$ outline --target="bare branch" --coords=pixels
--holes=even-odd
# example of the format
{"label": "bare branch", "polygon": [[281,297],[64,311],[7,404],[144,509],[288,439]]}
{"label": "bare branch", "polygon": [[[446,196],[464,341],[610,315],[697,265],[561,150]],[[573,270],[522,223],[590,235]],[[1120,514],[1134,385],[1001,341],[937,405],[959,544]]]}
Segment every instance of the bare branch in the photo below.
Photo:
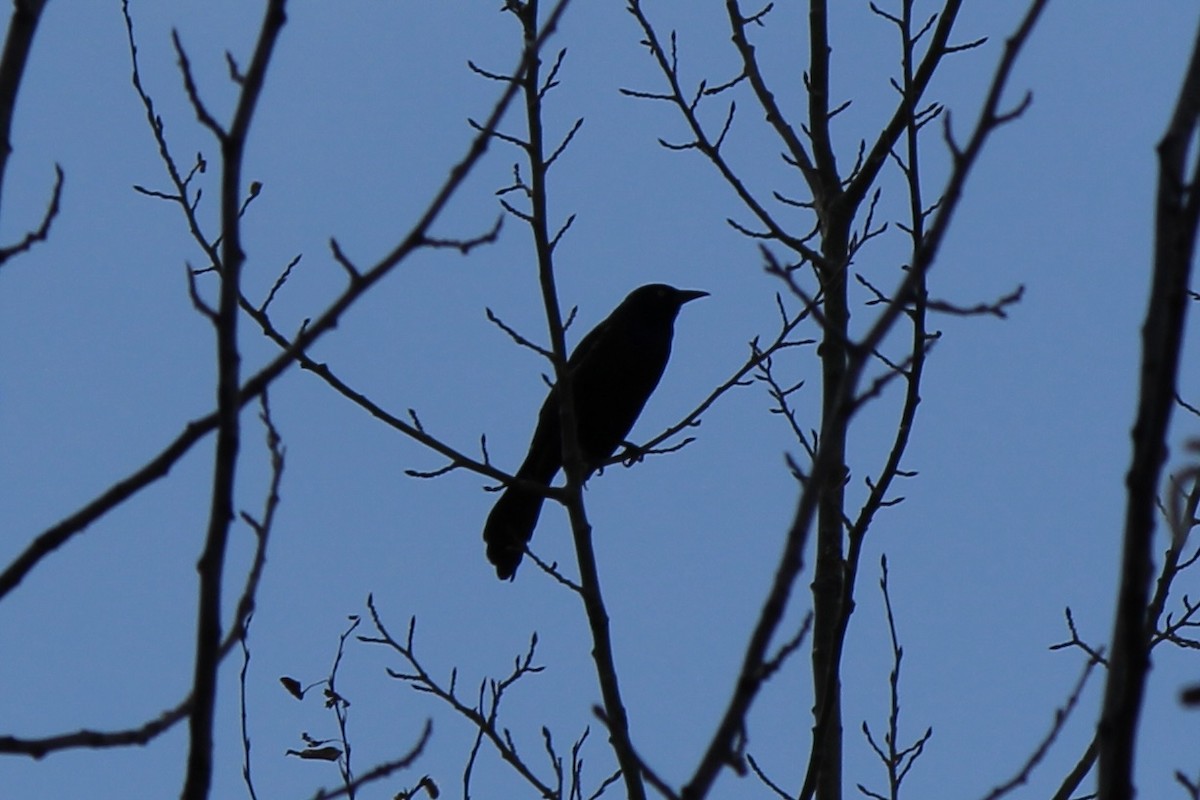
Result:
{"label": "bare branch", "polygon": [[1058,737],[1076,706],[1079,698],[1097,662],[1089,660],[1064,705],[1056,709],[1050,729],[1029,757],[1012,778],[996,787],[986,796],[984,800],[998,800],[1027,782],[1033,771],[1041,762]]}
{"label": "bare branch", "polygon": [[14,112],[18,94],[42,12],[47,0],[24,0],[12,3],[12,12],[7,29],[7,34],[0,62],[0,187],[3,187],[9,158],[13,150],[11,135]]}
{"label": "bare branch", "polygon": [[1021,283],[1016,289],[992,302],[984,302],[978,303],[973,306],[961,306],[945,301],[931,299],[926,302],[929,310],[960,316],[989,315],[1004,319],[1008,317],[1007,308],[1018,303],[1023,299],[1025,288]]}
{"label": "bare branch", "polygon": [[1066,623],[1071,636],[1069,640],[1050,645],[1049,649],[1053,651],[1071,648],[1076,648],[1081,650],[1088,656],[1090,660],[1108,667],[1108,663],[1102,653],[1102,648],[1095,648],[1083,641],[1078,633],[1071,609],[1068,605],[1065,610]]}
{"label": "bare branch", "polygon": [[574,123],[562,141],[546,159],[545,163],[546,169],[550,168],[557,159],[565,150],[581,127],[584,121],[580,116]]}
{"label": "bare branch", "polygon": [[1175,109],[1158,149],[1160,163],[1156,208],[1156,228],[1153,279],[1142,333],[1143,343],[1139,404],[1133,430],[1134,450],[1126,480],[1128,490],[1120,586],[1113,628],[1109,671],[1099,729],[1098,783],[1101,800],[1122,800],[1134,796],[1132,779],[1136,735],[1149,661],[1146,643],[1145,617],[1151,577],[1156,494],[1166,456],[1166,438],[1175,396],[1197,227],[1200,217],[1200,167],[1190,153],[1200,121],[1200,34],[1198,30]]}
{"label": "bare branch", "polygon": [[[0,247],[0,266],[11,258],[27,251],[35,244],[46,240],[49,234],[52,223],[59,213],[61,196],[64,179],[64,174],[60,165],[56,164],[55,169],[56,176],[49,203],[40,223],[37,228],[26,233],[24,237],[16,244],[5,247]],[[0,174],[4,170],[0,165]],[[4,66],[0,64],[0,71]]]}
{"label": "bare branch", "polygon": [[313,795],[313,800],[332,800],[337,797],[348,796],[352,797],[359,788],[370,783],[380,780],[397,771],[412,766],[421,755],[432,733],[432,721],[427,721],[417,742],[406,754],[395,759],[380,764],[351,781],[336,789],[322,789]]}
{"label": "bare branch", "polygon": [[536,791],[544,797],[554,797],[552,787],[538,777],[519,755],[512,743],[499,728],[497,722],[500,704],[506,690],[522,678],[540,672],[543,668],[533,664],[537,641],[536,633],[531,636],[530,645],[525,654],[515,659],[513,671],[503,680],[490,680],[491,691],[485,699],[484,688],[490,681],[481,682],[478,701],[472,706],[462,701],[456,691],[456,672],[452,672],[448,686],[436,680],[426,669],[415,651],[415,617],[410,620],[407,636],[403,642],[394,637],[383,622],[374,603],[373,597],[369,596],[367,601],[370,617],[377,631],[378,636],[358,636],[360,641],[371,644],[381,644],[402,657],[411,671],[400,672],[389,668],[387,673],[393,678],[406,682],[416,690],[434,696],[474,726],[481,737],[491,743],[496,752]]}
{"label": "bare branch", "polygon": [[258,307],[258,311],[265,314],[269,306],[278,292],[286,282],[290,276],[294,268],[299,262],[302,256],[298,254],[287,264],[282,272],[273,284],[262,304]]}
{"label": "bare branch", "polygon": [[424,245],[434,248],[456,249],[463,255],[467,255],[473,250],[481,246],[491,244],[497,241],[504,220],[503,216],[498,216],[491,229],[472,238],[445,238],[425,237]]}
{"label": "bare branch", "polygon": [[177,56],[181,73],[184,80],[185,90],[198,120],[219,140],[223,141],[229,135],[210,113],[201,99],[191,71],[191,67],[177,30],[172,29],[172,40]]}

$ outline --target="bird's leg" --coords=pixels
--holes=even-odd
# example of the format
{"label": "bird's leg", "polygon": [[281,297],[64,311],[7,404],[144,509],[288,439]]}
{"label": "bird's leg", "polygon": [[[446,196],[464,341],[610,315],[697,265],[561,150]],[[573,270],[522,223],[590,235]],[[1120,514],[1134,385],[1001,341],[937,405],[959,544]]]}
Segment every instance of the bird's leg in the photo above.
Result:
{"label": "bird's leg", "polygon": [[626,467],[630,467],[637,463],[643,462],[647,454],[647,449],[628,441],[623,441],[622,444],[623,449],[619,455],[621,463]]}

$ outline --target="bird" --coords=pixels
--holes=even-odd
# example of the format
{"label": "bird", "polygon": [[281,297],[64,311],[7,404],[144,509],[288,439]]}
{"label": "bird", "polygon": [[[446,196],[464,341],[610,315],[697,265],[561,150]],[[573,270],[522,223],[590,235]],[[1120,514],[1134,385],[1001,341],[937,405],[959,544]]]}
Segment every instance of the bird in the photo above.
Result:
{"label": "bird", "polygon": [[[657,282],[636,288],[601,322],[580,341],[565,365],[571,382],[578,442],[586,478],[599,469],[624,441],[662,375],[670,355],[676,317],[684,304],[709,294],[703,291],[679,289]],[[488,557],[501,580],[513,579],[534,531],[545,497],[540,492],[510,483],[493,507],[482,530]],[[552,387],[540,410],[528,453],[515,475],[519,479],[548,487],[563,463],[558,391]]]}

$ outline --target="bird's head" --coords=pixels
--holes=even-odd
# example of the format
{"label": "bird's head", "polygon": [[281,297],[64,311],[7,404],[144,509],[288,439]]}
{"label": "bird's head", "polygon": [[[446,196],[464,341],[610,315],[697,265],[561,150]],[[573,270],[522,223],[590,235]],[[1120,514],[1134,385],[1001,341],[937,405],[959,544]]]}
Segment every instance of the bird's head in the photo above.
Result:
{"label": "bird's head", "polygon": [[683,304],[709,295],[706,291],[678,289],[665,284],[658,283],[645,285],[631,292],[621,305],[642,314],[668,317],[673,320]]}

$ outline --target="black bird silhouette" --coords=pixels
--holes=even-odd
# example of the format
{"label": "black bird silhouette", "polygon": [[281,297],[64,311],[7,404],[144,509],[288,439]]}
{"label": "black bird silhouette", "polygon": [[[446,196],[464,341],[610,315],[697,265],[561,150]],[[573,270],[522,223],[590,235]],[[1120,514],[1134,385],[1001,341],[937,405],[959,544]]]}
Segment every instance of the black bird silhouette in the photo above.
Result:
{"label": "black bird silhouette", "polygon": [[[670,354],[675,319],[683,303],[708,295],[704,291],[682,290],[663,284],[649,284],[632,291],[614,311],[582,339],[566,363],[571,379],[578,440],[587,476],[591,475],[622,444],[662,375]],[[489,561],[495,566],[499,579],[512,579],[537,524],[544,496],[514,484],[505,490],[488,516],[483,533]],[[563,464],[558,393],[553,387],[541,408],[529,452],[516,474],[518,478],[548,486]]]}

